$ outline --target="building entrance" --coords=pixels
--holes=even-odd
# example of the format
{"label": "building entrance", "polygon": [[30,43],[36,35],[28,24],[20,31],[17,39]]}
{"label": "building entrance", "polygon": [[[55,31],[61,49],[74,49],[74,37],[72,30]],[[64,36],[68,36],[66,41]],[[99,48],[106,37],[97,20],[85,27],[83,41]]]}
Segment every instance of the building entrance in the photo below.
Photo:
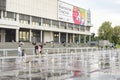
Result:
{"label": "building entrance", "polygon": [[5,42],[10,42],[15,41],[15,30],[13,29],[6,29],[5,32],[6,33],[5,36]]}

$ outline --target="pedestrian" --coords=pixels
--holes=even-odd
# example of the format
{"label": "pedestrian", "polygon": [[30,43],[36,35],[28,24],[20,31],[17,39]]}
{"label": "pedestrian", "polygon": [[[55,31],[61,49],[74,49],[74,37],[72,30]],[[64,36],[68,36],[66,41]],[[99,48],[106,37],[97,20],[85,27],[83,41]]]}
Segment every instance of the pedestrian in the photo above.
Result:
{"label": "pedestrian", "polygon": [[41,54],[42,56],[42,50],[43,46],[42,45],[38,45],[38,54]]}
{"label": "pedestrian", "polygon": [[21,45],[19,45],[18,48],[18,62],[21,62],[21,57],[22,53],[21,49]]}
{"label": "pedestrian", "polygon": [[18,48],[18,57],[21,57],[21,45],[19,45]]}
{"label": "pedestrian", "polygon": [[34,49],[35,55],[37,55],[37,51],[38,47],[35,42],[35,48]]}
{"label": "pedestrian", "polygon": [[22,49],[22,61],[26,61],[26,56],[25,49]]}
{"label": "pedestrian", "polygon": [[23,58],[26,54],[25,53],[25,49],[22,49],[22,56]]}
{"label": "pedestrian", "polygon": [[19,44],[20,46],[23,45],[25,44],[21,41],[19,41]]}

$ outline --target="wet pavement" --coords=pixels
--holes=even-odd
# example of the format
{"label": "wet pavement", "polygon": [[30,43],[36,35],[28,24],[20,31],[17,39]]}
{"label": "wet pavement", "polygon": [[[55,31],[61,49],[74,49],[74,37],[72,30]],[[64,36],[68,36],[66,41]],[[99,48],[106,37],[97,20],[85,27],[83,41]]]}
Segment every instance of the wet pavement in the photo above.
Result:
{"label": "wet pavement", "polygon": [[[110,53],[110,55],[107,54],[107,57],[105,56],[106,54],[103,54],[101,60],[101,55],[98,55],[97,52],[94,52],[94,54],[89,52],[89,56],[87,55],[88,53],[84,54],[54,54],[39,56],[26,57],[20,58],[16,56],[12,57],[8,57],[0,58],[0,80],[120,80],[120,64],[119,62],[120,56],[116,57],[115,58],[116,54],[112,55],[112,58]],[[81,70],[82,73],[83,74],[77,77],[75,77],[74,78],[73,73],[76,70]],[[110,65],[104,66],[101,65],[101,62],[104,62],[104,64],[109,63],[106,61],[109,61]],[[117,63],[116,61],[117,59]]]}

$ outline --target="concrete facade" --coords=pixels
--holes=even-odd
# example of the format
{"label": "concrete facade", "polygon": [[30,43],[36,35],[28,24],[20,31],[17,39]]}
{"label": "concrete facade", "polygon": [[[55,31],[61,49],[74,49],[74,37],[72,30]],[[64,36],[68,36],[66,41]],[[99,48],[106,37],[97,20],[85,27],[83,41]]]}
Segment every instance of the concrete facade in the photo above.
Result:
{"label": "concrete facade", "polygon": [[[43,43],[48,42],[55,41],[61,43],[59,42],[75,43],[79,42],[80,43],[85,43],[88,41],[90,41],[90,37],[89,39],[86,38],[91,36],[90,28],[92,27],[91,22],[91,17],[90,10],[85,10],[87,11],[89,11],[85,14],[89,16],[86,17],[85,25],[79,25],[72,23],[67,22],[58,20],[58,1],[60,0],[50,0],[52,1],[44,0],[35,0],[37,1],[31,0],[4,0],[6,1],[5,9],[1,9],[0,12],[0,41],[3,42],[10,42],[14,41],[17,42],[21,40],[27,42],[34,42],[32,41],[41,42]],[[65,3],[65,4],[69,5],[70,4]],[[86,36],[82,38],[81,36]],[[0,7],[2,7],[1,4]],[[62,40],[63,39],[65,40]]]}

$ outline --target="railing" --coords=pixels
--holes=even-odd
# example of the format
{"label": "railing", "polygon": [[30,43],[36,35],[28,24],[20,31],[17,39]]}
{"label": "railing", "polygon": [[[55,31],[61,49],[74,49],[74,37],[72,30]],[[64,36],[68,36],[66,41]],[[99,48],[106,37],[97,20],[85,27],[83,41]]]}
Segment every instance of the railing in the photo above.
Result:
{"label": "railing", "polygon": [[[97,48],[85,47],[81,48],[83,47],[79,48],[76,48],[72,47],[74,48],[70,47],[72,48],[43,48],[43,52],[42,50],[43,54],[47,52],[48,54],[52,54],[63,53],[71,53],[72,52],[73,53],[83,52],[87,52],[91,51],[89,52],[100,50]],[[18,54],[18,53],[17,49],[0,49],[0,55],[1,57],[5,56],[3,57],[8,56],[17,56]],[[35,48],[23,48],[25,49],[25,53],[28,55],[34,55],[35,54],[34,51],[35,53],[34,49]]]}

